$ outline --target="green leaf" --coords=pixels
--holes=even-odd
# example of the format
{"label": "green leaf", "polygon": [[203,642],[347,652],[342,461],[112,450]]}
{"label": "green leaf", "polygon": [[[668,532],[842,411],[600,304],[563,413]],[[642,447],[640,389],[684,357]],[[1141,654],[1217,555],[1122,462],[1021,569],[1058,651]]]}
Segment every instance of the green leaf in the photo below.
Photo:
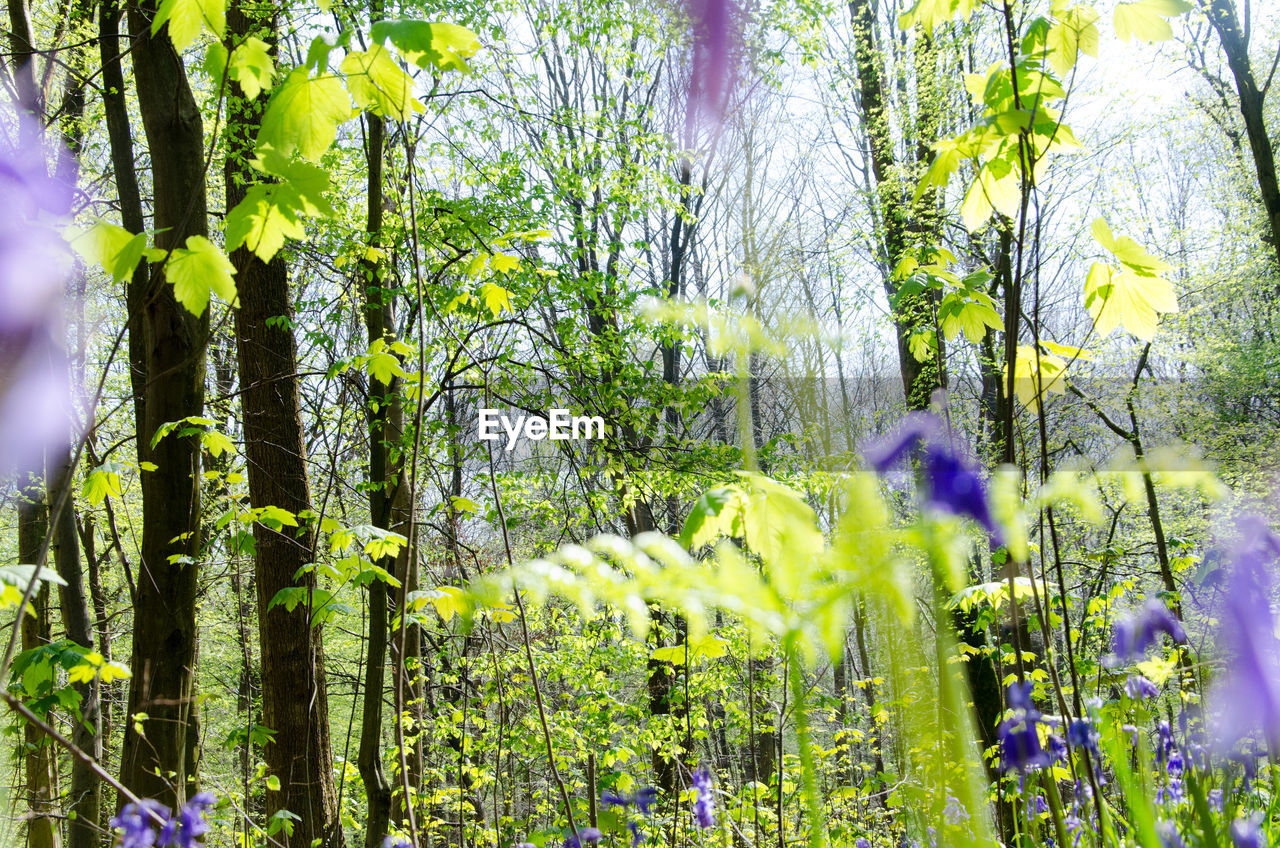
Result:
{"label": "green leaf", "polygon": [[1173,34],[1171,26],[1166,19],[1181,15],[1191,10],[1192,6],[1182,0],[1138,0],[1138,2],[1124,3],[1117,4],[1114,14],[1114,23],[1117,36],[1123,41],[1127,42],[1136,37],[1141,40],[1152,42],[1169,40]]}
{"label": "green leaf", "polygon": [[1137,274],[1127,268],[1117,271],[1104,263],[1098,262],[1091,267],[1085,285],[1085,302],[1099,336],[1106,336],[1120,326],[1143,341],[1150,341],[1154,337],[1160,314],[1179,311],[1177,299],[1172,283],[1162,277]]}
{"label": "green leaf", "polygon": [[266,263],[283,247],[286,239],[301,239],[305,236],[304,219],[332,215],[333,211],[325,196],[329,186],[329,177],[325,169],[301,160],[289,159],[270,147],[261,147],[252,166],[264,174],[279,178],[280,182],[263,183],[252,186],[242,201],[228,213],[226,222],[228,250],[244,245]]}
{"label": "green leaf", "polygon": [[1003,159],[995,159],[983,166],[962,202],[961,215],[966,229],[973,232],[987,222],[994,210],[1008,217],[1015,217],[1021,200],[1021,185],[1017,169]]}
{"label": "green leaf", "polygon": [[[1018,345],[1015,352],[1014,379],[1015,397],[1024,404],[1035,408],[1045,394],[1060,394],[1066,391],[1063,375],[1067,364],[1061,358],[1038,351],[1035,347],[1028,345]],[[1007,380],[1007,367],[1002,367],[1002,379]]]}
{"label": "green leaf", "polygon": [[404,378],[406,374],[397,358],[392,354],[385,352],[377,352],[368,356],[366,363],[366,368],[370,376],[376,381],[385,385],[390,385],[393,379],[397,377]]}
{"label": "green leaf", "polygon": [[733,538],[743,536],[742,520],[743,492],[738,486],[733,485],[709,490],[696,500],[683,526],[679,539],[684,548],[697,549],[723,536]]}
{"label": "green leaf", "polygon": [[389,41],[405,60],[424,69],[431,68],[441,71],[457,71],[468,74],[470,69],[466,61],[479,50],[480,44],[476,34],[464,27],[448,23],[434,23],[405,19],[378,21],[371,29],[371,40],[378,45]]}
{"label": "green leaf", "polygon": [[374,44],[369,50],[349,53],[342,62],[341,69],[347,76],[347,87],[358,106],[379,115],[398,120],[407,120],[413,113],[425,111],[425,107],[413,95],[413,80],[395,61],[389,51],[379,44]]}
{"label": "green leaf", "polygon": [[89,503],[96,506],[102,504],[108,496],[119,496],[123,493],[119,473],[120,467],[117,463],[107,462],[87,474],[82,489],[82,494]]}
{"label": "green leaf", "polygon": [[690,638],[687,643],[673,646],[654,649],[650,655],[651,659],[683,666],[686,662],[686,651],[689,662],[705,659],[714,659],[727,655],[729,642],[722,638],[709,634],[705,634],[699,637]]}
{"label": "green leaf", "polygon": [[477,514],[480,509],[480,505],[470,499],[463,497],[454,496],[450,498],[451,506],[455,511],[473,515]]}
{"label": "green leaf", "polygon": [[1095,57],[1098,51],[1099,33],[1096,23],[1099,13],[1086,6],[1076,6],[1058,15],[1058,19],[1050,28],[1046,37],[1047,58],[1051,68],[1063,78],[1075,66],[1079,52]]}
{"label": "green leaf", "polygon": [[520,257],[506,254],[494,254],[489,257],[489,267],[494,271],[498,273],[505,273],[516,270],[520,264]]}
{"label": "green leaf", "polygon": [[207,29],[219,38],[223,37],[225,30],[225,0],[165,0],[160,5],[151,26],[151,33],[154,37],[167,22],[169,36],[176,50],[183,51],[193,42],[203,29]]}
{"label": "green leaf", "polygon": [[226,46],[220,41],[211,41],[206,50],[206,55],[203,65],[206,72],[214,82],[216,86],[221,87],[228,64],[229,55]]}
{"label": "green leaf", "polygon": [[89,227],[71,235],[70,242],[71,248],[88,263],[100,266],[118,282],[130,277],[146,251],[146,233],[134,234],[123,228],[100,219]]}
{"label": "green leaf", "polygon": [[201,435],[201,441],[204,448],[214,457],[219,457],[225,454],[234,452],[234,444],[226,435],[216,430],[210,430]]}
{"label": "green leaf", "polygon": [[1152,276],[1174,270],[1174,266],[1164,262],[1149,253],[1130,237],[1125,236],[1115,237],[1103,217],[1098,217],[1091,223],[1091,232],[1096,240],[1118,260],[1136,273]]}
{"label": "green leaf", "polygon": [[936,338],[932,329],[922,329],[912,333],[908,340],[908,345],[911,355],[919,362],[926,362],[934,358],[936,354]]}
{"label": "green leaf", "polygon": [[281,783],[277,775],[268,775],[266,781],[267,790],[274,792],[279,792],[281,787]]}
{"label": "green leaf", "polygon": [[504,309],[510,313],[514,313],[510,298],[510,292],[506,289],[491,283],[483,283],[480,289],[480,297],[485,307],[489,310],[493,317],[497,318]]}
{"label": "green leaf", "polygon": [[945,338],[949,341],[961,332],[973,343],[980,343],[985,336],[987,328],[1000,330],[1003,324],[997,311],[995,301],[983,292],[971,291],[963,295],[958,292],[949,293],[943,300],[938,309],[939,320]]}
{"label": "green leaf", "polygon": [[337,78],[331,75],[309,77],[304,67],[293,71],[276,91],[266,109],[258,139],[258,147],[268,146],[287,158],[296,151],[309,160],[316,161],[327,151],[336,136],[338,126],[351,117],[353,113],[347,92]]}
{"label": "green leaf", "polygon": [[233,50],[229,58],[228,71],[229,78],[238,83],[245,97],[250,100],[255,100],[262,91],[271,88],[276,72],[269,45],[264,41],[254,36],[249,36]]}
{"label": "green leaf", "polygon": [[186,242],[186,247],[174,249],[164,267],[166,279],[173,284],[175,297],[189,312],[198,316],[203,314],[213,292],[229,303],[237,305],[236,290],[233,278],[235,271],[233,266],[221,249],[202,236],[190,236]]}
{"label": "green leaf", "polygon": [[284,200],[278,186],[258,184],[250,187],[243,200],[228,212],[226,220],[226,239],[228,248],[233,250],[243,245],[255,254],[264,262],[269,262],[282,247],[287,239],[302,239],[306,233],[301,219],[296,210],[279,201]]}
{"label": "green leaf", "polygon": [[458,614],[465,611],[467,607],[467,600],[462,590],[456,587],[444,586],[432,589],[410,592],[407,597],[410,610],[420,609],[429,604],[433,607],[445,623],[450,622]]}

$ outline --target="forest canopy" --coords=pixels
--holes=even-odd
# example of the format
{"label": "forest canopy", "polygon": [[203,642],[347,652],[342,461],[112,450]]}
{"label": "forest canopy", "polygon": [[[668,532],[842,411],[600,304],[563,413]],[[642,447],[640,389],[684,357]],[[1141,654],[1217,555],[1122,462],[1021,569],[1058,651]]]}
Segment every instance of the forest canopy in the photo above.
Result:
{"label": "forest canopy", "polygon": [[0,848],[481,848],[1038,846],[1252,848],[1280,839],[1280,536],[1273,531],[1280,417],[1280,195],[1275,163],[1280,6],[1231,0],[847,0],[497,0],[487,3],[212,0],[8,0],[0,59],[0,823]]}

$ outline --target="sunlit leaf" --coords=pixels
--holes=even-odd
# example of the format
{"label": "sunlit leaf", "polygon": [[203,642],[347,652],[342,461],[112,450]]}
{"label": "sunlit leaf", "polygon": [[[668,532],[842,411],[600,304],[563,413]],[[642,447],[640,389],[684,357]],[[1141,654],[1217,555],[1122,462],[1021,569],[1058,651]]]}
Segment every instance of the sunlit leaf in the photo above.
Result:
{"label": "sunlit leaf", "polygon": [[326,74],[311,78],[304,67],[293,71],[273,95],[264,114],[258,140],[259,146],[268,146],[287,157],[296,151],[309,160],[316,161],[328,150],[336,135],[338,126],[350,118],[353,112],[347,91],[336,77]]}
{"label": "sunlit leaf", "polygon": [[164,267],[166,279],[173,285],[175,298],[191,313],[198,316],[203,314],[213,293],[234,306],[237,300],[234,278],[235,268],[220,248],[202,236],[191,236],[186,241],[186,247],[174,249]]}

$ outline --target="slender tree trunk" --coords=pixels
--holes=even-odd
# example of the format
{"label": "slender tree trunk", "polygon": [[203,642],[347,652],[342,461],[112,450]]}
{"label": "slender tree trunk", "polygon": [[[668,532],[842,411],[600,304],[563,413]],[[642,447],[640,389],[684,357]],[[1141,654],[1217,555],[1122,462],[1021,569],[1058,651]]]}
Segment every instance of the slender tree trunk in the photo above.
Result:
{"label": "slender tree trunk", "polygon": [[[26,848],[61,848],[61,838],[57,815],[56,758],[48,739],[36,728],[26,724],[23,735],[25,774],[25,796],[29,811]],[[22,563],[36,563],[48,529],[46,504],[40,485],[32,479],[20,488],[18,499],[18,530],[19,558]],[[48,605],[48,584],[41,586],[32,598],[29,613],[21,621],[21,647],[23,651],[31,650],[49,642],[50,628]]]}
{"label": "slender tree trunk", "polygon": [[1244,123],[1252,154],[1261,197],[1268,222],[1271,245],[1280,264],[1280,185],[1277,181],[1273,145],[1265,123],[1264,109],[1265,105],[1264,94],[1257,85],[1250,62],[1248,40],[1241,28],[1235,9],[1234,0],[1209,0],[1205,8],[1208,19],[1218,35],[1230,69],[1235,80],[1239,99],[1239,109]]}
{"label": "slender tree trunk", "polygon": [[[391,815],[392,791],[382,763],[382,714],[388,644],[388,596],[386,584],[376,579],[368,587],[368,625],[358,766],[365,788],[368,806],[365,840],[365,848],[378,848],[387,832]],[[399,422],[394,417],[400,406],[397,400],[398,386],[383,384],[370,377],[369,443],[370,454],[369,491],[371,523],[386,530],[392,527],[399,487],[389,471],[388,440],[399,440]],[[380,245],[383,223],[383,183],[384,121],[379,115],[365,113],[368,172],[366,233],[371,248]],[[377,264],[363,259],[358,268],[360,283],[368,292],[365,313],[366,330],[370,341],[381,338],[395,327],[390,296],[378,287]],[[379,563],[394,573],[395,562]]]}
{"label": "slender tree trunk", "polygon": [[[90,650],[96,649],[96,643],[86,590],[86,583],[75,519],[70,462],[70,455],[63,453],[51,476],[50,499],[54,504],[60,496],[64,502],[52,524],[52,552],[57,572],[64,582],[58,590],[63,625],[68,639]],[[95,848],[99,838],[97,828],[100,804],[100,784],[89,764],[72,757],[70,791],[67,810],[76,814],[68,825],[68,848]],[[99,683],[96,679],[74,685],[80,699],[81,720],[72,724],[71,741],[96,761],[101,760],[103,749],[99,728]]]}
{"label": "slender tree trunk", "polygon": [[[134,611],[132,672],[121,764],[121,782],[135,793],[174,806],[195,788],[199,705],[195,697],[196,627],[196,592],[202,546],[200,515],[201,446],[197,437],[171,434],[152,445],[153,436],[163,424],[202,414],[204,403],[205,354],[210,311],[196,317],[178,303],[159,262],[151,266],[145,292],[139,298],[145,373],[143,428],[137,433],[139,459],[155,464],[156,470],[142,474],[142,541]],[[167,250],[183,246],[189,236],[207,234],[203,120],[187,81],[184,65],[168,37],[167,24],[152,35],[155,2],[142,2],[129,9],[138,104],[151,157],[156,247]]]}
{"label": "slender tree trunk", "polygon": [[[91,617],[73,497],[74,476],[73,457],[69,438],[67,447],[48,459],[50,503],[64,504],[52,521],[52,552],[57,571],[64,582],[58,591],[63,623],[68,639],[90,650],[97,648]],[[68,812],[73,814],[68,824],[68,848],[93,848],[97,844],[101,794],[100,784],[89,763],[72,757]],[[66,184],[76,184],[84,138],[85,78],[78,61],[72,61],[68,67],[66,84],[60,110],[62,137],[66,150],[57,165],[59,179]],[[73,724],[71,741],[96,761],[101,761],[103,747],[100,732],[100,682],[96,679],[73,684],[80,699],[81,720]],[[71,8],[71,24],[77,28],[92,20],[92,6],[85,0],[77,0]],[[74,374],[75,393],[82,394],[83,374]],[[84,286],[83,268],[77,265],[76,272],[82,298]],[[82,307],[78,318],[81,337],[87,332]],[[83,367],[82,355],[77,364]]]}
{"label": "slender tree trunk", "polygon": [[[145,225],[140,191],[134,158],[133,131],[127,104],[119,32],[121,8],[117,0],[102,0],[99,6],[99,42],[104,110],[113,174],[123,227],[134,234],[143,232]],[[147,263],[140,261],[126,285],[126,301],[128,313],[128,359],[135,418],[136,432],[142,433],[145,427],[146,358],[142,320],[143,304],[150,273]]]}
{"label": "slender tree trunk", "polygon": [[[286,264],[279,254],[266,264],[244,246],[232,253],[241,304],[235,316],[238,373],[243,414],[245,454],[251,508],[278,507],[298,517],[298,527],[271,528],[260,522],[254,524],[256,577],[263,722],[276,733],[263,750],[268,774],[279,779],[279,788],[267,790],[266,809],[269,817],[284,809],[298,816],[291,833],[276,834],[283,844],[302,847],[343,845],[333,772],[322,625],[311,625],[312,604],[299,604],[291,611],[273,601],[279,591],[298,586],[311,591],[315,586],[314,571],[299,572],[313,560],[316,533],[311,501],[299,394],[296,344],[292,329],[293,308]],[[265,98],[249,101],[233,82],[228,100],[228,153],[225,166],[227,205],[231,208],[242,200],[256,177],[250,165]],[[258,5],[258,12],[237,1],[228,10],[228,34],[233,42],[253,34],[275,48],[277,33],[274,7]]]}

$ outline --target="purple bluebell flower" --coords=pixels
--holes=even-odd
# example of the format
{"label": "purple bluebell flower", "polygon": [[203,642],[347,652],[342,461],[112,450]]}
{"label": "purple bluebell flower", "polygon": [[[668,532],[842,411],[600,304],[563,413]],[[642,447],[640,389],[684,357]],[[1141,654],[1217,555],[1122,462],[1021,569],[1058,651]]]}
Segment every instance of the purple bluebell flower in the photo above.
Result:
{"label": "purple bluebell flower", "polygon": [[1034,813],[1037,815],[1043,815],[1049,813],[1049,807],[1047,801],[1043,795],[1036,795],[1034,802]]}
{"label": "purple bluebell flower", "polygon": [[865,837],[859,836],[855,841],[855,848],[871,848],[869,840]]}
{"label": "purple bluebell flower", "polygon": [[1072,719],[1067,725],[1066,732],[1066,741],[1073,748],[1087,750],[1091,753],[1096,755],[1098,751],[1099,734],[1089,719],[1085,718]]}
{"label": "purple bluebell flower", "polygon": [[954,447],[951,437],[937,417],[929,413],[913,412],[904,417],[897,431],[872,443],[865,450],[865,458],[877,472],[884,474],[904,459],[920,455],[925,485],[924,505],[940,511],[972,518],[998,540],[999,532],[991,515],[980,473],[970,459]]}
{"label": "purple bluebell flower", "polygon": [[1256,813],[1249,818],[1239,818],[1231,823],[1230,832],[1234,848],[1266,848],[1267,844],[1265,836],[1260,829],[1261,813]]}
{"label": "purple bluebell flower", "polygon": [[[383,839],[381,848],[412,848],[412,843],[407,837],[400,835],[388,835]],[[519,843],[515,848],[537,848],[531,843]]]}
{"label": "purple bluebell flower", "polygon": [[970,817],[969,813],[962,803],[956,798],[952,796],[948,796],[946,805],[943,812],[944,817],[947,823],[953,825],[958,825],[968,820]]}
{"label": "purple bluebell flower", "polygon": [[715,824],[713,786],[713,778],[711,773],[705,766],[699,768],[693,775],[692,783],[696,793],[693,809],[696,820],[701,828],[712,828]]}
{"label": "purple bluebell flower", "polygon": [[1084,831],[1084,822],[1078,814],[1078,809],[1074,807],[1064,818],[1063,823],[1065,828],[1068,833],[1072,835],[1072,841],[1073,847],[1078,846],[1082,838]]}
{"label": "purple bluebell flower", "polygon": [[[523,842],[515,844],[514,848],[538,848],[534,843],[526,842]],[[386,839],[384,839],[383,848],[391,848],[391,846],[388,846]]]}
{"label": "purple bluebell flower", "polygon": [[157,836],[155,826],[157,818],[165,822],[170,821],[170,811],[168,807],[152,799],[144,799],[140,804],[134,803],[126,804],[117,815],[108,822],[113,829],[121,831],[121,848],[150,848],[155,845]]}
{"label": "purple bluebell flower", "polygon": [[171,845],[175,848],[193,848],[199,838],[209,831],[209,827],[204,818],[204,811],[216,802],[216,798],[211,792],[205,791],[196,794],[181,807],[176,818],[170,821],[177,821],[177,829],[171,842],[161,839],[161,845]]}
{"label": "purple bluebell flower", "polygon": [[692,64],[686,118],[686,124],[690,131],[700,117],[710,124],[718,126],[726,109],[728,95],[736,77],[734,54],[740,35],[739,11],[733,0],[686,0],[692,32]]}
{"label": "purple bluebell flower", "polygon": [[1035,710],[1033,698],[1034,684],[1031,680],[1025,681],[1015,681],[1008,686],[1006,693],[1006,701],[1010,709],[1015,710],[1031,711]]}
{"label": "purple bluebell flower", "polygon": [[1063,739],[1055,734],[1050,734],[1047,740],[1047,750],[1053,763],[1066,762],[1069,753],[1068,749]]}
{"label": "purple bluebell flower", "polygon": [[1258,732],[1272,746],[1280,745],[1280,644],[1275,637],[1275,617],[1269,604],[1280,541],[1258,516],[1248,516],[1240,522],[1240,539],[1233,549],[1231,573],[1224,591],[1220,638],[1231,656],[1225,674],[1211,693],[1211,703],[1215,710],[1211,739],[1220,751],[1228,751],[1244,738]]}
{"label": "purple bluebell flower", "polygon": [[1184,848],[1185,844],[1183,841],[1175,823],[1171,821],[1160,821],[1156,823],[1156,831],[1161,843],[1162,848]]}
{"label": "purple bluebell flower", "polygon": [[1049,723],[1035,707],[1031,699],[1032,683],[1028,681],[1022,684],[1015,682],[1008,687],[1007,700],[1013,715],[1002,722],[998,729],[998,737],[1001,750],[1002,768],[1005,772],[1015,770],[1023,773],[1051,765],[1053,761],[1052,755],[1041,746],[1038,725]]}
{"label": "purple bluebell flower", "polygon": [[1140,609],[1118,619],[1113,626],[1113,636],[1112,653],[1103,658],[1103,666],[1114,668],[1144,659],[1150,647],[1157,642],[1162,633],[1178,644],[1185,644],[1187,640],[1185,628],[1159,599],[1149,597]]}
{"label": "purple bluebell flower", "polygon": [[633,794],[624,794],[612,792],[606,792],[601,795],[601,803],[606,806],[612,806],[626,809],[634,806],[642,815],[648,815],[657,798],[657,790],[652,787],[645,787],[638,790]]}
{"label": "purple bluebell flower", "polygon": [[1135,674],[1128,677],[1124,685],[1125,695],[1134,700],[1143,700],[1158,697],[1159,693],[1159,688],[1154,682],[1139,674]]}
{"label": "purple bluebell flower", "polygon": [[1207,795],[1207,802],[1214,811],[1221,813],[1223,810],[1223,799],[1224,801],[1223,789],[1210,789]]}
{"label": "purple bluebell flower", "polygon": [[1184,797],[1184,792],[1183,781],[1179,778],[1171,777],[1164,786],[1158,789],[1156,793],[1156,802],[1160,804],[1177,804],[1181,803]]}
{"label": "purple bluebell flower", "polygon": [[69,250],[59,231],[65,226],[71,204],[72,188],[48,173],[48,151],[41,141],[41,130],[26,113],[15,114],[11,104],[0,104],[0,476],[40,470],[45,453],[64,447],[72,436],[71,387],[66,356],[60,345],[62,292],[71,266]]}

